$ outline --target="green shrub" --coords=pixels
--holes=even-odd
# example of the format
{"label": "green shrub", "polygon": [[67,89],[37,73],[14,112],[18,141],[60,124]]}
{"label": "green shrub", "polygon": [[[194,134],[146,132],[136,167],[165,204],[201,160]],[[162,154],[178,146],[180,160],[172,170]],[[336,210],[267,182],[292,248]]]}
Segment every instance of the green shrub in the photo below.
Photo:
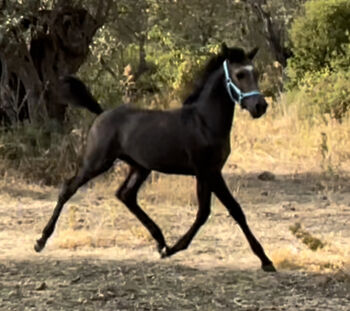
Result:
{"label": "green shrub", "polygon": [[340,121],[350,109],[350,71],[344,71],[332,72],[328,69],[315,73],[307,73],[299,84],[299,90],[290,91],[290,94],[294,94],[292,100],[301,104],[300,117],[309,119],[313,116],[323,116],[327,114]]}
{"label": "green shrub", "polygon": [[350,67],[350,0],[310,0],[305,3],[304,8],[304,13],[295,19],[290,30],[290,34],[292,49],[294,56],[289,60],[288,69],[288,76],[290,80],[290,86],[295,87],[307,72],[317,72],[326,68],[333,70],[343,70]]}
{"label": "green shrub", "polygon": [[202,68],[210,53],[216,49],[217,45],[210,46],[210,45],[194,51],[189,47],[178,48],[173,50],[165,50],[153,49],[149,51],[148,58],[147,60],[156,65],[156,70],[152,73],[151,77],[153,81],[157,81],[157,85],[160,90],[169,90],[177,92],[187,87],[195,78],[195,76],[199,69]]}

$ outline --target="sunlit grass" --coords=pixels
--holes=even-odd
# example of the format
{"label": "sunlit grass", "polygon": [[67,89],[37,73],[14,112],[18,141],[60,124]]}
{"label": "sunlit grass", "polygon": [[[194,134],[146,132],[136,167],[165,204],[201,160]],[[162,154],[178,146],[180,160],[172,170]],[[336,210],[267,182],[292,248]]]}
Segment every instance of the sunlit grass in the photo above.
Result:
{"label": "sunlit grass", "polygon": [[291,173],[298,171],[344,170],[350,171],[350,117],[346,116],[341,123],[326,116],[322,118],[316,116],[311,120],[301,120],[299,116],[298,103],[288,106],[287,100],[283,97],[279,101],[274,103],[263,117],[257,120],[252,120],[246,111],[237,109],[232,132],[232,151],[229,163],[234,164],[245,170],[260,170],[274,168],[274,172]]}
{"label": "sunlit grass", "polygon": [[288,247],[285,247],[274,250],[271,254],[272,259],[278,269],[287,270],[302,270],[316,272],[323,272],[327,273],[333,271],[341,271],[350,276],[350,263],[349,250],[341,250],[334,246],[328,246],[321,250],[315,251],[306,248],[301,250],[297,250],[292,246]]}

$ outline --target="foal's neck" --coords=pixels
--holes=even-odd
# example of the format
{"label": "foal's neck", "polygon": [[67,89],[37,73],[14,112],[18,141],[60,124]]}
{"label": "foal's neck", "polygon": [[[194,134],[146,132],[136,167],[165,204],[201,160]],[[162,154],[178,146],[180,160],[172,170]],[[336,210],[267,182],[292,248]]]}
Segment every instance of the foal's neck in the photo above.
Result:
{"label": "foal's neck", "polygon": [[230,135],[234,113],[235,103],[230,99],[224,84],[224,75],[223,68],[221,67],[215,71],[206,83],[196,103],[197,111],[204,120],[213,135],[225,138],[225,137]]}

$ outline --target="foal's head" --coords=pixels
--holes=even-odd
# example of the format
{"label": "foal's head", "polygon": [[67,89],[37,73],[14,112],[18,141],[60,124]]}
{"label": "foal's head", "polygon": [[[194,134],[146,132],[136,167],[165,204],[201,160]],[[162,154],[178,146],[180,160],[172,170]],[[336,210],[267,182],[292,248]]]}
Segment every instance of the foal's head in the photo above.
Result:
{"label": "foal's head", "polygon": [[240,104],[242,108],[248,110],[253,118],[258,118],[265,113],[268,106],[262,94],[258,90],[258,78],[257,73],[253,65],[252,61],[258,51],[257,47],[248,53],[246,53],[241,49],[233,48],[229,48],[223,43],[221,54],[225,59],[224,65],[226,73],[226,79],[225,83],[229,94],[232,100],[234,100]]}

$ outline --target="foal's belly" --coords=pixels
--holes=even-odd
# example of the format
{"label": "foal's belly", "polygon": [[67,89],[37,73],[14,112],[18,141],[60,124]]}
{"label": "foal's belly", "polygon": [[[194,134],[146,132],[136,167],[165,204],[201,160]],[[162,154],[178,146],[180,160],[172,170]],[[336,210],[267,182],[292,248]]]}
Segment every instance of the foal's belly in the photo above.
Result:
{"label": "foal's belly", "polygon": [[147,169],[170,174],[194,175],[194,168],[191,162],[189,157],[184,149],[176,148],[163,148],[159,147],[154,149],[144,148],[134,153],[130,153],[131,158],[137,163],[143,167],[147,168]]}
{"label": "foal's belly", "polygon": [[207,138],[202,132],[197,129],[198,125],[190,123],[183,123],[181,118],[175,114],[156,114],[150,113],[148,114],[132,115],[133,118],[125,119],[121,127],[118,135],[121,158],[132,164],[139,165],[148,169],[170,174],[194,175],[200,170],[213,170],[221,168],[226,159],[223,155],[223,141],[212,140]]}

